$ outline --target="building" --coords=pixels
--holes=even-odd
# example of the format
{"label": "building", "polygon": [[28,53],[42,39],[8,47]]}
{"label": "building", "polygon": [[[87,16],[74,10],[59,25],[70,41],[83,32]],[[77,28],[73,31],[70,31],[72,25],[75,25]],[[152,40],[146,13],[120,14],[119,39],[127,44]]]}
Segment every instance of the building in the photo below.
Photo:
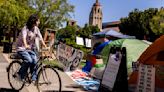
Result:
{"label": "building", "polygon": [[102,18],[103,16],[102,12],[102,8],[99,2],[98,1],[99,0],[96,0],[96,1],[93,5],[89,16],[89,24],[94,26],[98,26],[100,29],[101,31],[102,27]]}
{"label": "building", "polygon": [[120,31],[119,28],[119,24],[122,22],[118,21],[114,21],[110,22],[102,23],[102,29],[104,30],[108,30],[112,29],[116,31]]}
{"label": "building", "polygon": [[[93,4],[89,17],[89,24],[95,26],[97,25],[100,29],[100,31],[105,30],[110,30],[111,29],[119,32],[120,31],[119,28],[119,24],[122,22],[118,21],[115,21],[102,23],[103,16],[102,11],[102,9],[100,3],[99,4],[98,0],[95,0],[97,1]],[[98,39],[93,37],[92,40],[92,46],[96,43],[101,41],[101,39]]]}

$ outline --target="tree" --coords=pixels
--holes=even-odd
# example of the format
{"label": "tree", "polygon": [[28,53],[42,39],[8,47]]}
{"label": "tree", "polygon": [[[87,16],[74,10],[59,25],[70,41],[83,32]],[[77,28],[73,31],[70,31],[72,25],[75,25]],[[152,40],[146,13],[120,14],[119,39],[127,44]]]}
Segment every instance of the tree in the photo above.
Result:
{"label": "tree", "polygon": [[89,38],[91,38],[92,34],[93,34],[100,31],[101,30],[97,27],[99,26],[94,26],[85,24],[85,25],[79,32],[78,30],[78,34],[82,37]]}
{"label": "tree", "polygon": [[151,27],[151,30],[157,35],[163,35],[164,33],[164,10],[162,7],[157,14],[157,15],[153,17],[150,23]]}
{"label": "tree", "polygon": [[73,12],[74,6],[70,5],[67,1],[68,0],[29,0],[29,2],[30,6],[34,8],[37,12],[38,13],[39,13],[41,18],[41,22],[40,26],[41,30],[45,28],[46,27],[54,29],[58,29],[58,28],[62,27],[62,23],[66,21],[70,18],[70,14],[68,13]]}
{"label": "tree", "polygon": [[10,37],[11,36],[15,34],[13,33],[15,33],[17,29],[18,30],[25,24],[25,20],[26,21],[28,16],[33,12],[34,12],[34,10],[30,8],[26,3],[25,5],[25,1],[26,1],[28,0],[24,0],[24,2],[17,2],[21,0],[1,0],[0,3],[0,21],[1,19],[0,24],[1,34],[5,35],[3,34],[8,33]]}
{"label": "tree", "polygon": [[76,44],[76,36],[79,36],[83,38],[91,38],[91,36],[92,34],[100,31],[101,30],[97,27],[99,26],[88,26],[87,24],[82,28],[81,28],[77,26],[69,26],[69,25],[64,28],[63,28],[59,30],[58,29],[57,35],[57,39],[60,40],[62,39],[62,41],[65,41],[67,45],[69,45],[73,47],[81,50],[84,51],[85,54],[87,52],[91,50],[85,47],[86,46],[81,46]]}
{"label": "tree", "polygon": [[142,11],[141,11],[137,9],[133,10],[135,11],[130,12],[128,17],[122,18],[121,19],[121,23],[119,27],[120,27],[120,31],[123,33],[130,35],[136,36],[136,38],[140,39],[144,39],[145,36],[149,37],[149,41],[150,39],[151,41],[155,39],[153,39],[155,34],[152,31],[150,27],[149,23],[153,16],[156,15],[157,11],[158,13],[158,9],[156,8],[149,8],[149,9]]}
{"label": "tree", "polygon": [[[61,27],[62,23],[66,21],[70,17],[69,13],[72,12],[74,7],[67,2],[67,0],[0,0],[0,30],[1,28],[0,34],[3,35],[5,35],[2,33],[16,34],[17,34],[16,31],[21,29],[25,24],[28,18],[31,14],[36,13],[40,15],[40,17],[41,23],[39,27],[40,27],[41,31],[45,28],[48,27],[48,28],[57,29],[60,27]],[[17,36],[15,34],[15,37],[14,38]]]}

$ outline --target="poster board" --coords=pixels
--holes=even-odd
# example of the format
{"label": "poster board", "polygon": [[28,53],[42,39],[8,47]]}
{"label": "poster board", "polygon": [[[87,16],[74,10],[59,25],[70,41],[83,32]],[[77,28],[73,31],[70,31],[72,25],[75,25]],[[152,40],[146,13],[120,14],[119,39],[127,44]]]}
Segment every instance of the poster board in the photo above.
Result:
{"label": "poster board", "polygon": [[85,43],[86,47],[92,48],[91,47],[91,39],[87,38],[85,38]]}
{"label": "poster board", "polygon": [[85,47],[91,48],[91,39],[87,38],[80,37],[76,36],[76,44],[79,45],[85,45]]}
{"label": "poster board", "polygon": [[82,37],[76,37],[76,44],[80,45],[84,45],[84,41]]}
{"label": "poster board", "polygon": [[124,46],[123,48],[111,47],[111,49],[109,55],[107,64],[102,78],[101,84],[99,90],[101,92],[128,92],[128,85],[127,74],[126,53],[126,49]]}
{"label": "poster board", "polygon": [[61,43],[58,45],[57,52],[57,58],[59,61],[63,66],[63,70],[66,71],[71,71],[76,69],[79,65],[84,55],[83,51],[76,49],[63,43]]}
{"label": "poster board", "polygon": [[114,53],[110,53],[109,56],[108,62],[104,72],[101,84],[105,87],[109,89],[111,92],[113,90],[116,79],[118,72],[121,61],[122,56],[121,53],[122,52],[118,52]]}
{"label": "poster board", "polygon": [[139,67],[139,72],[138,79],[137,88],[135,92],[155,92],[155,67],[152,65],[146,65],[140,64]]}

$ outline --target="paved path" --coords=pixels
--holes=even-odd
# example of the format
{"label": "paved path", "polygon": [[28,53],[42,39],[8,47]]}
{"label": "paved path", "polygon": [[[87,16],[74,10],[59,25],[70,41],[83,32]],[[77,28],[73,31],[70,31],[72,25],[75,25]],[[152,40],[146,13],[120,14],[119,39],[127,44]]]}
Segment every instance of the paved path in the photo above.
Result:
{"label": "paved path", "polygon": [[8,80],[7,77],[6,66],[7,68],[8,64],[3,56],[2,52],[1,54],[0,52],[0,88],[2,88],[6,89],[4,88],[9,89],[10,87],[7,80]]}
{"label": "paved path", "polygon": [[[6,68],[11,61],[8,57],[10,56],[7,54],[3,54],[1,50],[1,47],[0,49],[0,92],[14,92],[11,88],[8,82]],[[84,90],[73,81],[72,80],[72,79],[67,76],[66,73],[59,71],[58,71],[61,77],[62,83],[62,92],[85,92]],[[25,87],[20,91],[18,92],[37,92],[37,89],[36,88],[33,84],[29,85],[31,86]]]}
{"label": "paved path", "polygon": [[[7,74],[6,69],[9,63],[4,59],[6,58],[4,58],[2,53],[0,53],[0,92],[14,92],[11,88],[8,82]],[[25,88],[20,91],[21,92],[29,92],[27,88]],[[32,91],[31,90],[31,92],[32,92]]]}

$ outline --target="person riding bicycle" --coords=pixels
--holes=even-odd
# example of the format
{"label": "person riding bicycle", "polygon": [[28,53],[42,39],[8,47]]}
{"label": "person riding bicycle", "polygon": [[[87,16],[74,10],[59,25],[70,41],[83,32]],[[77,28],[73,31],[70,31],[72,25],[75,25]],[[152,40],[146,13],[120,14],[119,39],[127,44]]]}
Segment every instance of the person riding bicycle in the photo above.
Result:
{"label": "person riding bicycle", "polygon": [[43,40],[42,36],[38,27],[39,23],[40,23],[39,18],[37,14],[32,14],[34,15],[31,15],[28,19],[26,24],[22,29],[18,37],[18,39],[16,43],[16,48],[18,55],[20,55],[23,60],[23,62],[19,71],[18,70],[18,75],[21,79],[22,80],[24,79],[27,73],[28,68],[30,68],[30,71],[32,75],[32,80],[35,81],[37,77],[36,72],[36,68],[35,66],[37,62],[37,57],[35,41],[36,41],[36,38],[40,38],[39,39],[44,47],[47,48],[47,47],[44,41]]}

